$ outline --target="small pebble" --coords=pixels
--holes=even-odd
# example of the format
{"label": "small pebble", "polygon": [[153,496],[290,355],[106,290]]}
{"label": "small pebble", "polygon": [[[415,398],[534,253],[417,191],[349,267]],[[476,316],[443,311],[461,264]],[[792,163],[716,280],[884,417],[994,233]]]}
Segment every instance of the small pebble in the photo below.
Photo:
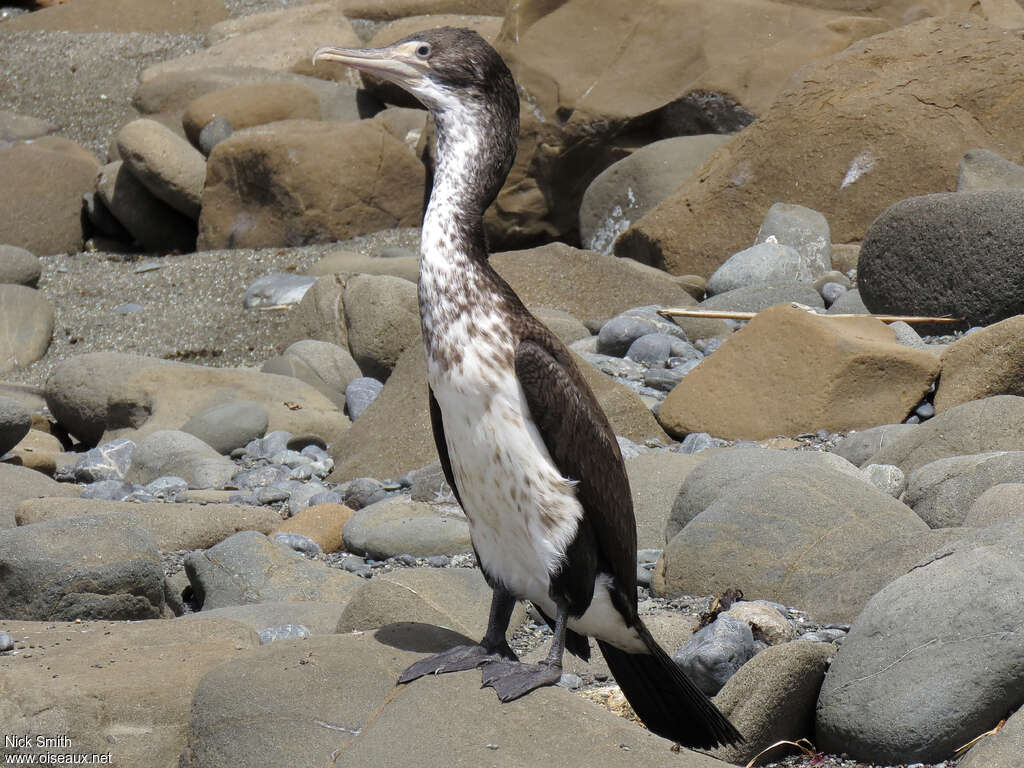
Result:
{"label": "small pebble", "polygon": [[285,624],[266,628],[258,632],[262,644],[266,645],[279,640],[297,638],[308,638],[312,634],[308,628],[300,624]]}
{"label": "small pebble", "polygon": [[322,548],[315,541],[304,535],[296,533],[286,532],[279,532],[274,535],[274,541],[282,544],[302,554],[313,555],[322,553]]}

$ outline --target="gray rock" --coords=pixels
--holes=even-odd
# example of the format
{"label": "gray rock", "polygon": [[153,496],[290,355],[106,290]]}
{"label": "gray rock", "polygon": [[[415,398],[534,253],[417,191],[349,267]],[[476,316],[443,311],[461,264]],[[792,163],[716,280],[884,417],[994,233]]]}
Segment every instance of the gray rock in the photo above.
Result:
{"label": "gray rock", "polygon": [[360,376],[349,382],[345,389],[345,396],[347,412],[351,420],[355,421],[366,409],[380,393],[384,386],[382,382],[371,377],[364,377]]}
{"label": "gray rock", "polygon": [[174,252],[188,253],[195,250],[196,238],[196,223],[155,196],[119,161],[102,166],[97,181],[96,191],[107,208],[142,247],[148,251],[161,253]]}
{"label": "gray rock", "polygon": [[40,259],[29,251],[16,246],[0,244],[0,283],[18,284],[35,288],[42,273],[42,263]]}
{"label": "gray rock", "polygon": [[750,626],[745,622],[730,616],[720,615],[715,621],[697,631],[686,645],[679,649],[673,657],[675,661],[694,684],[710,697],[717,694],[733,674],[755,654],[754,638]]}
{"label": "gray rock", "polygon": [[935,554],[876,594],[859,615],[825,679],[817,707],[817,745],[828,752],[844,752],[859,760],[884,764],[915,762],[933,763],[951,758],[954,750],[994,724],[1019,705],[1024,687],[1024,646],[1018,637],[1024,620],[1024,604],[1019,598],[1024,585],[1024,520],[1016,520],[978,532]]}
{"label": "gray rock", "polygon": [[347,327],[348,345],[353,357],[364,375],[386,381],[403,351],[420,343],[420,319],[416,286],[412,282],[388,275],[358,275],[347,281],[344,292],[344,314]]}
{"label": "gray rock", "polygon": [[670,540],[688,523],[710,505],[731,486],[765,473],[780,473],[791,469],[803,467],[816,467],[832,469],[862,481],[864,477],[853,465],[841,458],[826,453],[799,451],[784,451],[755,447],[737,447],[714,454],[688,474],[673,505],[665,531],[665,541]]}
{"label": "gray rock", "polygon": [[330,493],[328,488],[316,482],[305,482],[291,492],[289,496],[287,508],[289,516],[294,516],[304,509],[311,505],[313,499],[319,495]]}
{"label": "gray rock", "polygon": [[[346,602],[279,600],[226,606],[218,608],[208,608],[198,613],[184,615],[181,620],[223,619],[245,625],[256,632],[272,627],[287,625],[300,625],[306,627],[314,635],[333,634]],[[188,585],[187,574],[184,581]]]}
{"label": "gray rock", "polygon": [[286,624],[277,626],[269,627],[259,631],[259,635],[261,644],[266,645],[279,640],[292,639],[302,639],[310,637],[312,633],[304,626],[300,624]]}
{"label": "gray rock", "polygon": [[704,357],[694,346],[677,335],[661,332],[642,335],[629,346],[625,356],[633,361],[651,366],[656,365],[665,365],[669,358],[681,358],[680,362],[692,360],[698,361]]}
{"label": "gray rock", "polygon": [[124,501],[143,487],[138,484],[127,483],[117,479],[99,480],[87,485],[82,489],[81,498],[88,500],[113,501]]}
{"label": "gray rock", "polygon": [[10,398],[0,396],[0,456],[4,455],[22,440],[30,432],[32,421],[31,413],[19,402]]}
{"label": "gray rock", "polygon": [[963,521],[963,526],[982,528],[1012,520],[1024,513],[1024,484],[1018,483],[1000,483],[985,490],[969,507]]}
{"label": "gray rock", "polygon": [[744,737],[744,743],[712,750],[711,754],[721,760],[738,765],[744,765],[757,754],[779,740],[795,741],[801,738],[813,738],[815,707],[819,691],[830,660],[837,650],[830,643],[788,643],[768,648],[757,654],[734,674],[714,699],[714,703]]}
{"label": "gray rock", "polygon": [[361,376],[360,368],[347,350],[329,342],[308,339],[295,342],[286,349],[280,357],[268,360],[261,369],[264,372],[290,376],[303,380],[325,395],[341,409],[345,408],[345,392],[349,383]]}
{"label": "gray rock", "polygon": [[1016,768],[1020,761],[1020,755],[1024,753],[1024,710],[1019,710],[1008,718],[1003,728],[995,734],[985,736],[958,761],[959,768]]}
{"label": "gray rock", "polygon": [[221,115],[217,115],[200,130],[198,146],[200,151],[204,156],[208,157],[215,146],[231,136],[234,130],[230,121],[226,116]]}
{"label": "gray rock", "polygon": [[[831,258],[831,237],[828,223],[824,215],[812,209],[799,205],[777,202],[771,206],[760,227],[755,242],[760,243],[769,242],[773,239],[778,243],[792,247],[800,253],[808,269],[813,275],[811,281],[819,275],[832,269]],[[797,281],[802,282],[806,280],[801,277]]]}
{"label": "gray rock", "polygon": [[944,193],[909,198],[892,205],[873,222],[864,239],[858,263],[858,284],[866,306],[876,313],[964,317],[971,325],[987,325],[1017,314],[1024,305],[1024,223],[1018,213],[1024,205],[1024,189]]}
{"label": "gray rock", "polygon": [[118,220],[105,204],[99,194],[94,191],[90,191],[83,195],[83,209],[89,222],[98,233],[114,240],[128,243],[132,242],[133,237]]}
{"label": "gray rock", "polygon": [[16,511],[24,500],[45,497],[78,497],[81,491],[77,486],[56,482],[42,473],[32,469],[11,464],[0,463],[0,498],[0,530],[16,527]]}
{"label": "gray rock", "polygon": [[122,481],[131,465],[133,455],[136,445],[133,441],[121,438],[109,442],[85,452],[76,462],[72,471],[76,482],[89,483],[106,480]]}
{"label": "gray rock", "polygon": [[348,551],[378,560],[402,554],[424,557],[437,554],[453,555],[472,551],[466,518],[457,507],[436,508],[432,505],[413,501],[407,497],[396,497],[381,501],[358,510],[344,526],[343,535],[345,546]]}
{"label": "gray rock", "polygon": [[118,152],[126,167],[153,195],[179,212],[194,220],[199,218],[201,196],[206,175],[205,158],[186,140],[161,123],[146,117],[129,122],[122,127],[115,137]]}
{"label": "gray rock", "polygon": [[837,455],[857,466],[864,466],[868,460],[895,439],[912,429],[916,425],[902,424],[893,424],[874,427],[864,430],[852,432],[840,442],[836,446],[833,452]]}
{"label": "gray rock", "polygon": [[759,312],[775,304],[795,302],[813,307],[824,308],[824,303],[819,293],[811,285],[802,283],[782,283],[774,285],[758,284],[733,289],[708,298],[698,304],[698,308],[731,311]]}
{"label": "gray rock", "polygon": [[906,475],[898,467],[891,465],[870,464],[863,468],[867,480],[878,489],[898,499],[907,487]]}
{"label": "gray rock", "polygon": [[921,467],[910,474],[904,500],[932,529],[962,525],[970,507],[987,489],[1002,483],[1024,483],[1024,451],[983,453],[939,459]]}
{"label": "gray rock", "polygon": [[642,382],[646,372],[645,366],[628,359],[604,354],[594,354],[584,353],[580,356],[598,370],[611,377],[636,382]]}
{"label": "gray rock", "polygon": [[236,465],[198,438],[179,430],[157,430],[139,441],[132,456],[132,465],[125,478],[129,482],[147,483],[163,475],[174,475],[185,479],[192,488],[222,488],[236,472]]}
{"label": "gray rock", "polygon": [[896,341],[901,344],[917,348],[928,348],[928,346],[914,328],[905,322],[901,321],[888,324],[894,333]]}
{"label": "gray rock", "polygon": [[226,455],[239,448],[264,435],[268,426],[269,417],[265,405],[250,401],[232,401],[211,407],[194,415],[181,427],[181,431],[193,435],[221,454]]}
{"label": "gray rock", "polygon": [[626,460],[625,464],[632,496],[638,536],[638,547],[658,548],[663,547],[665,523],[688,474],[701,463],[702,458],[665,451],[647,451]]}
{"label": "gray rock", "polygon": [[858,289],[850,289],[845,292],[830,305],[826,314],[871,314],[871,311],[865,306]]}
{"label": "gray rock", "polygon": [[644,372],[643,382],[645,386],[663,391],[669,392],[691,371],[698,366],[701,360],[689,360],[670,368],[650,368]]}
{"label": "gray rock", "polygon": [[285,546],[294,551],[307,555],[313,555],[322,553],[322,548],[314,541],[305,535],[289,532],[277,532],[273,537],[274,541]]}
{"label": "gray rock", "polygon": [[691,433],[687,435],[676,448],[675,452],[683,454],[695,454],[709,449],[725,447],[729,442],[720,438],[716,438],[707,433],[700,432],[698,433]]}
{"label": "gray rock", "polygon": [[984,149],[974,149],[966,152],[960,162],[957,186],[957,192],[984,190],[1024,189],[1024,167],[1005,159],[995,152]]}
{"label": "gray rock", "polygon": [[246,453],[253,458],[261,459],[269,459],[273,456],[287,449],[288,442],[294,437],[291,433],[284,430],[277,430],[267,434],[262,438],[254,440],[245,446]]}
{"label": "gray rock", "polygon": [[41,358],[49,347],[54,327],[54,309],[50,301],[38,290],[22,285],[0,283],[0,375],[23,367]]}
{"label": "gray rock", "polygon": [[453,504],[457,503],[454,494],[445,477],[439,461],[413,471],[410,475],[411,484],[410,493],[413,501],[433,503],[444,503]]}
{"label": "gray rock", "polygon": [[8,632],[2,631],[0,634],[0,653],[4,653],[14,649],[14,640]]}
{"label": "gray rock", "polygon": [[688,340],[685,332],[669,319],[657,314],[658,306],[646,306],[629,309],[610,319],[601,326],[597,342],[597,353],[618,357],[623,357],[635,341],[644,335],[658,333],[668,334],[685,342]]}
{"label": "gray rock", "polygon": [[168,501],[174,501],[189,490],[187,481],[182,478],[168,475],[159,477],[149,483],[145,487],[145,491],[156,498]]}
{"label": "gray rock", "polygon": [[316,281],[315,277],[290,273],[274,273],[258,278],[248,287],[243,298],[243,306],[247,309],[272,310],[293,306],[298,304],[308,290]]}
{"label": "gray rock", "polygon": [[119,515],[90,515],[52,520],[0,531],[0,571],[6,575],[0,582],[0,614],[9,620],[55,621],[133,619],[160,618],[164,604],[163,569],[153,535],[132,514]]}
{"label": "gray rock", "polygon": [[344,504],[353,510],[357,510],[387,498],[387,494],[381,482],[375,479],[363,477],[353,479],[346,484],[342,495]]}
{"label": "gray rock", "polygon": [[830,281],[823,284],[819,291],[827,307],[829,307],[844,295],[848,291],[847,287],[839,283]]}
{"label": "gray rock", "polygon": [[739,288],[757,285],[787,283],[812,283],[818,275],[813,273],[810,266],[802,255],[791,247],[772,240],[766,242],[762,242],[732,255],[708,278],[707,291],[708,295],[715,295]]}
{"label": "gray rock", "polygon": [[642,147],[607,168],[591,182],[582,198],[579,214],[581,240],[585,248],[609,255],[618,236],[671,193],[696,170],[715,150],[729,139],[729,135],[707,134],[694,136],[681,136],[657,141]]}
{"label": "gray rock", "polygon": [[205,609],[269,601],[312,601],[345,602],[358,584],[359,578],[308,559],[254,531],[241,531],[207,550],[194,552],[185,559],[185,568],[198,603]]}
{"label": "gray rock", "polygon": [[590,332],[582,322],[567,312],[561,310],[544,307],[529,307],[530,312],[547,327],[564,343],[568,345],[590,336]]}

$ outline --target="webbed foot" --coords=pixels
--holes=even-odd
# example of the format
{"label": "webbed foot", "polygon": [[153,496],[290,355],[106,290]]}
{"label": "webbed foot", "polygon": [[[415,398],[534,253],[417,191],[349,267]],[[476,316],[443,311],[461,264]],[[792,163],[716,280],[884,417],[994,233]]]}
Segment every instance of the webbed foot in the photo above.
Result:
{"label": "webbed foot", "polygon": [[492,687],[502,702],[507,702],[517,699],[538,688],[555,684],[560,680],[562,672],[561,665],[545,661],[538,664],[530,664],[506,660],[487,662],[482,669],[482,687]]}
{"label": "webbed foot", "polygon": [[495,663],[516,658],[515,654],[507,644],[497,649],[489,650],[481,644],[457,646],[412,664],[399,676],[397,684],[407,683],[429,674],[441,674],[474,669],[490,662]]}

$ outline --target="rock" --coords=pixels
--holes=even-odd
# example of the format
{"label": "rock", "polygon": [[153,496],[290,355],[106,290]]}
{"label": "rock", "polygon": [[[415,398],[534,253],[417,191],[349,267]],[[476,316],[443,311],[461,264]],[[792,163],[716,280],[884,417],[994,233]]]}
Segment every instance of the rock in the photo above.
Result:
{"label": "rock", "polygon": [[353,251],[343,250],[331,251],[309,268],[306,273],[320,277],[327,275],[344,274],[392,275],[415,283],[418,277],[419,265],[419,256],[401,256],[385,258],[365,255]]}
{"label": "rock", "polygon": [[[818,701],[816,729],[819,747],[832,752],[846,752],[858,760],[881,763],[907,761],[934,763],[951,757],[955,749],[994,725],[1020,702],[1024,650],[1015,635],[1024,619],[1019,594],[1024,585],[1024,522],[1017,520],[981,531],[937,553],[875,595],[856,619],[826,678]],[[914,706],[907,706],[908,691],[928,691],[928,696],[913,695]]]}
{"label": "rock", "polygon": [[178,252],[188,253],[195,250],[196,240],[195,223],[152,194],[124,165],[122,160],[103,166],[96,181],[96,191],[104,204],[131,235],[145,250],[159,253]]}
{"label": "rock", "polygon": [[795,639],[796,630],[784,615],[774,606],[764,601],[739,601],[723,614],[745,622],[749,625],[752,631],[754,640],[762,642],[769,646],[775,646]]}
{"label": "rock", "polygon": [[[333,482],[342,482],[357,477],[399,477],[409,471],[437,460],[429,417],[426,381],[426,363],[422,348],[410,348],[401,357],[387,383],[379,395],[347,432],[331,445],[336,467],[329,479]],[[584,377],[594,391],[616,434],[640,442],[649,439],[669,441],[642,400],[631,390],[578,359],[577,363]]]}
{"label": "rock", "polygon": [[64,252],[78,252],[82,246],[81,200],[83,194],[92,191],[99,166],[94,158],[27,143],[20,143],[7,148],[0,145],[0,164],[4,169],[5,184],[0,188],[0,242],[26,249],[40,256]]}
{"label": "rock", "polygon": [[81,453],[73,468],[72,472],[76,481],[82,483],[93,483],[105,480],[123,480],[131,465],[132,458],[136,445],[133,441],[125,439],[118,439]]}
{"label": "rock", "polygon": [[869,464],[863,468],[867,479],[872,485],[893,497],[899,499],[907,487],[907,479],[902,470],[895,466],[891,465]]}
{"label": "rock", "polygon": [[149,367],[173,365],[164,360],[115,352],[94,352],[68,358],[59,362],[46,382],[44,392],[47,406],[59,424],[82,442],[90,445],[98,443],[106,427],[108,412],[108,399],[111,389],[130,371],[137,372]]}
{"label": "rock", "polygon": [[283,309],[300,303],[306,292],[316,281],[314,277],[287,273],[273,273],[259,278],[252,283],[246,291],[243,300],[243,306],[247,309],[257,309],[264,310]]}
{"label": "rock", "polygon": [[832,454],[813,451],[788,451],[757,447],[737,447],[724,451],[718,451],[697,463],[685,477],[673,502],[663,540],[669,541],[694,518],[712,504],[731,486],[762,474],[778,474],[800,468],[833,470],[860,480],[866,479],[854,466]]}
{"label": "rock", "polygon": [[181,431],[192,435],[211,447],[220,454],[227,455],[253,440],[261,437],[266,433],[269,422],[266,407],[260,403],[249,401],[232,401],[213,406],[195,414],[181,427]]}
{"label": "rock", "polygon": [[[442,627],[474,639],[482,638],[487,626],[492,593],[478,569],[446,568],[399,569],[366,582],[351,596],[336,628],[338,633],[372,630],[399,622],[411,622]],[[526,611],[520,602],[514,610],[507,634],[511,636],[526,618]]]}
{"label": "rock", "polygon": [[838,243],[832,242],[830,251],[833,268],[845,275],[851,271],[855,271],[858,265],[860,247],[860,243]]}
{"label": "rock", "polygon": [[833,644],[802,642],[771,647],[759,653],[733,675],[714,699],[715,704],[744,737],[744,743],[715,749],[710,753],[719,759],[738,765],[743,765],[763,750],[780,740],[794,741],[813,737],[815,705],[819,691],[830,661],[836,650]]}
{"label": "rock", "polygon": [[[24,438],[10,450],[10,463],[24,467],[52,477],[56,470],[58,457],[63,453],[63,447],[59,440],[51,434],[35,429],[30,429]],[[0,522],[0,528],[4,527]]]}
{"label": "rock", "polygon": [[185,567],[197,601],[204,609],[268,601],[309,601],[346,602],[360,581],[357,577],[312,561],[254,531],[241,531],[206,550],[193,552],[185,559]]}
{"label": "rock", "polygon": [[133,515],[127,514],[115,519],[105,515],[59,519],[0,531],[0,569],[7,575],[0,583],[0,615],[11,620],[72,621],[76,619],[143,619],[160,617],[164,605],[163,572],[153,535]]}
{"label": "rock", "polygon": [[560,310],[543,307],[530,307],[531,313],[559,338],[564,344],[569,345],[576,341],[591,336],[590,332],[584,324],[567,312]]}
{"label": "rock", "polygon": [[1,661],[6,686],[10,686],[0,706],[4,723],[19,734],[42,734],[49,738],[64,738],[66,746],[36,750],[0,749],[2,755],[22,754],[71,762],[76,754],[110,755],[111,765],[174,765],[186,743],[191,700],[194,689],[203,675],[216,665],[239,656],[260,643],[255,632],[235,622],[197,619],[175,622],[164,620],[121,622],[4,622],[22,646],[33,650]]}
{"label": "rock", "polygon": [[32,424],[32,415],[20,403],[9,398],[0,396],[0,458],[17,445],[30,431]]}
{"label": "rock", "polygon": [[697,631],[689,641],[675,653],[673,658],[691,681],[707,695],[712,696],[718,693],[732,675],[755,654],[754,639],[750,627],[746,622],[730,616],[720,615],[715,621]]}
{"label": "rock", "polygon": [[360,377],[351,380],[345,390],[345,396],[347,412],[352,421],[358,419],[380,393],[384,386],[382,382],[371,377]]}
{"label": "rock", "polygon": [[[717,153],[699,178],[684,184],[619,238],[615,252],[676,273],[711,274],[724,258],[745,246],[768,206],[781,199],[809,207],[825,215],[836,243],[860,241],[879,211],[907,196],[954,189],[956,165],[967,150],[980,146],[1019,147],[1022,127],[1002,120],[997,94],[1019,82],[1024,73],[1023,41],[975,16],[942,15],[884,32],[878,28],[863,32],[876,35],[811,64],[778,93],[778,97],[741,136]],[[948,113],[936,104],[964,104],[966,121],[948,121]],[[968,60],[988,73],[984,88],[962,65]],[[924,297],[932,293],[923,286],[948,270],[930,267],[920,281]],[[941,245],[935,259],[946,258],[949,251]],[[920,241],[921,254],[933,247]]]}
{"label": "rock", "polygon": [[605,169],[589,185],[583,195],[579,211],[580,239],[585,248],[609,255],[618,236],[649,210],[666,198],[684,181],[694,174],[710,155],[728,140],[730,136],[710,133],[696,136],[680,136],[659,140],[643,146]]}
{"label": "rock", "polygon": [[217,145],[231,136],[234,131],[233,127],[228,119],[219,115],[210,120],[203,128],[199,134],[196,145],[204,157],[209,157],[213,150]]}
{"label": "rock", "polygon": [[64,518],[113,516],[108,518],[111,525],[128,514],[133,515],[141,526],[151,532],[157,548],[162,552],[209,548],[241,530],[252,530],[269,535],[280,523],[280,517],[273,509],[229,504],[213,504],[150,502],[122,502],[47,497],[24,500],[18,508],[16,518],[19,526],[24,526]]}
{"label": "rock", "polygon": [[848,436],[838,443],[833,452],[857,466],[865,466],[869,460],[884,446],[888,445],[892,441],[917,426],[912,424],[889,424],[850,432]]}
{"label": "rock", "polygon": [[985,149],[973,149],[966,152],[960,161],[956,192],[983,190],[1008,189],[1024,189],[1024,167],[1015,163],[1010,162],[995,152]]}
{"label": "rock", "polygon": [[959,768],[1012,768],[1019,759],[1024,743],[1024,715],[1019,711],[1008,718],[1004,727],[997,734],[985,736],[958,761]]}
{"label": "rock", "polygon": [[198,146],[201,132],[216,118],[226,119],[234,131],[283,120],[321,120],[321,106],[316,93],[304,84],[284,81],[276,82],[248,83],[209,92],[189,103],[182,118],[185,133],[192,144]]}
{"label": "rock", "polygon": [[650,272],[640,272],[616,257],[573,248],[561,243],[553,243],[535,248],[491,254],[490,263],[528,306],[543,306],[564,311],[579,319],[591,332],[596,333],[607,320],[628,309],[643,305],[674,306],[692,306],[694,302],[687,292],[667,275]]}
{"label": "rock", "polygon": [[416,285],[400,278],[384,275],[357,275],[347,281],[343,301],[349,350],[364,375],[386,381],[403,352],[409,348],[421,346],[420,318]]}
{"label": "rock", "polygon": [[27,468],[4,463],[0,463],[0,488],[4,489],[0,496],[0,534],[5,529],[14,528],[17,523],[15,517],[18,507],[24,500],[52,496],[68,498],[80,496],[80,487],[56,482],[42,473]]}
{"label": "rock", "polygon": [[1024,205],[1024,189],[931,194],[905,199],[887,208],[872,225],[864,239],[858,266],[858,285],[866,306],[874,313],[964,317],[970,325],[987,325],[1017,314],[1024,304],[1020,288],[1024,275],[1020,265],[1024,259],[1024,234],[1014,213]]}
{"label": "rock", "polygon": [[310,506],[284,521],[278,529],[279,532],[300,534],[315,542],[323,552],[331,553],[341,550],[343,546],[342,529],[353,514],[353,510],[341,504],[333,503],[323,503]]}
{"label": "rock", "polygon": [[734,289],[709,297],[696,306],[701,309],[729,311],[760,312],[778,304],[796,302],[807,306],[825,308],[820,295],[812,286],[800,283],[784,283],[776,285],[756,284]]}
{"label": "rock", "polygon": [[161,33],[203,33],[211,26],[227,16],[224,4],[218,0],[185,0],[172,3],[150,2],[137,2],[133,0],[76,0],[76,3],[38,3],[50,6],[10,21],[10,31],[27,30],[63,31],[77,33],[113,32],[124,33],[138,32]]}
{"label": "rock", "polygon": [[21,368],[43,357],[49,347],[54,327],[54,307],[43,293],[27,286],[10,284],[0,284],[0,374]]}
{"label": "rock", "polygon": [[902,421],[927,391],[940,370],[936,358],[929,353],[896,344],[891,330],[875,319],[832,321],[783,305],[761,312],[680,382],[660,407],[657,418],[669,433],[679,438],[690,432],[707,432],[720,438],[759,439],[825,429],[832,431],[855,429]]}
{"label": "rock", "polygon": [[[287,8],[228,19],[213,25],[207,34],[209,46],[193,54],[151,65],[142,72],[140,80],[144,84],[161,75],[224,67],[249,67],[311,75],[315,73],[311,61],[311,52],[326,39],[340,46],[359,46],[360,42],[347,20],[333,4],[316,3],[300,8]],[[330,80],[330,73],[319,66],[315,74]]]}
{"label": "rock", "polygon": [[[328,443],[333,442],[348,426],[348,420],[334,403],[312,387],[297,379],[242,369],[215,368],[176,363],[143,368],[109,385],[106,439],[125,436],[135,440],[161,429],[179,429],[195,415],[219,404],[241,401],[261,403],[268,415],[268,432],[286,430],[294,434],[312,434],[321,436]],[[196,397],[197,392],[209,393],[208,398]]]}
{"label": "rock", "polygon": [[[425,171],[418,159],[380,124],[367,121],[338,123],[303,120],[290,120],[237,131],[217,146],[209,157],[199,225],[199,245],[204,249],[294,245],[344,239],[390,227],[418,225],[421,217]],[[275,195],[266,196],[268,186],[275,190]]]}
{"label": "rock", "polygon": [[687,342],[687,334],[671,320],[658,314],[657,310],[661,308],[656,306],[632,307],[602,324],[598,333],[597,346],[598,353],[617,357],[626,356],[634,343],[644,336],[656,334],[664,334],[675,338],[682,342]]}
{"label": "rock", "polygon": [[664,586],[667,595],[720,593],[731,587],[741,588],[746,597],[771,600],[790,605],[804,605],[804,599],[825,579],[856,566],[869,548],[903,533],[920,532],[928,528],[909,508],[866,483],[827,468],[805,467],[754,475],[747,480],[729,485],[715,500],[668,542],[664,555]]}
{"label": "rock", "polygon": [[[832,269],[831,258],[831,238],[827,218],[817,211],[800,205],[777,202],[770,207],[759,229],[755,242],[761,244],[773,241],[794,248],[801,256],[805,269],[811,273],[812,280]],[[797,281],[806,283],[806,278],[801,277]]]}
{"label": "rock", "polygon": [[35,288],[42,273],[42,263],[38,257],[23,248],[10,245],[0,245],[0,283],[17,284]]}
{"label": "rock", "polygon": [[889,441],[868,459],[868,463],[897,465],[908,475],[925,465],[940,458],[996,451],[1024,451],[1024,398],[1006,395],[1001,395],[968,402],[945,411],[924,423]]}
{"label": "rock", "polygon": [[998,484],[1024,482],[1024,451],[992,452],[943,458],[922,466],[910,474],[904,500],[932,529],[962,525],[969,508],[986,490]]}
{"label": "rock", "polygon": [[812,265],[796,250],[790,246],[772,240],[759,243],[735,254],[723,263],[708,279],[707,291],[711,296],[740,288],[762,285],[776,285],[780,283],[812,283],[817,275],[812,272]]}
{"label": "rock", "polygon": [[121,128],[115,138],[118,152],[126,167],[133,177],[143,184],[150,193],[177,211],[194,220],[199,218],[201,198],[206,175],[206,164],[203,156],[193,147],[168,128],[155,120],[143,118],[131,122]]}
{"label": "rock", "polygon": [[379,560],[403,554],[424,557],[437,554],[454,555],[472,551],[466,518],[457,506],[438,507],[420,502],[415,502],[407,497],[396,497],[372,504],[357,511],[346,524],[343,531],[346,551]]}
{"label": "rock", "polygon": [[962,522],[965,527],[973,527],[984,528],[1014,519],[1024,512],[1022,505],[1024,489],[1024,484],[1011,482],[994,484],[977,497],[967,510]]}
{"label": "rock", "polygon": [[934,398],[936,410],[940,412],[965,402],[995,395],[1024,395],[1024,388],[1020,384],[1024,371],[1024,348],[1019,340],[1024,324],[1024,315],[1017,315],[962,337],[948,347],[942,356],[942,375]]}
{"label": "rock", "polygon": [[226,620],[244,625],[256,632],[262,632],[268,628],[290,624],[305,626],[313,635],[333,634],[346,602],[306,601],[288,601],[282,600],[226,606],[185,615],[179,618],[183,621],[197,621]]}
{"label": "rock", "polygon": [[865,306],[861,298],[859,290],[853,289],[847,291],[830,305],[826,314],[832,315],[837,314],[863,314],[868,315],[872,313]]}
{"label": "rock", "polygon": [[312,339],[325,341],[347,347],[347,331],[344,314],[343,297],[348,275],[329,274],[321,277],[306,291],[298,305],[290,310],[287,324],[280,343],[281,346],[287,346],[296,341]]}
{"label": "rock", "polygon": [[309,629],[302,625],[289,624],[266,628],[259,633],[261,644],[266,645],[276,641],[287,639],[303,639],[311,636]]}
{"label": "rock", "polygon": [[281,357],[269,360],[261,367],[263,372],[292,376],[302,380],[317,389],[341,409],[346,405],[345,394],[350,383],[362,376],[359,367],[348,350],[328,342],[308,339],[293,343],[283,353]]}
{"label": "rock", "polygon": [[273,534],[273,541],[278,544],[282,545],[289,549],[304,555],[311,556],[322,554],[323,550],[317,543],[308,537],[302,534],[290,532],[279,532]]}
{"label": "rock", "polygon": [[39,118],[23,115],[7,110],[0,110],[0,145],[7,145],[37,138],[52,134],[59,130],[58,126]]}
{"label": "rock", "polygon": [[131,468],[125,476],[126,481],[145,484],[161,476],[172,475],[184,478],[192,488],[220,488],[227,484],[237,470],[235,464],[198,438],[179,430],[158,430],[152,432],[140,441],[133,452]]}
{"label": "rock", "polygon": [[642,454],[627,460],[625,464],[633,501],[634,512],[637,523],[638,546],[642,548],[661,548],[665,542],[665,525],[680,490],[689,473],[702,463],[704,457],[667,452],[656,451]]}

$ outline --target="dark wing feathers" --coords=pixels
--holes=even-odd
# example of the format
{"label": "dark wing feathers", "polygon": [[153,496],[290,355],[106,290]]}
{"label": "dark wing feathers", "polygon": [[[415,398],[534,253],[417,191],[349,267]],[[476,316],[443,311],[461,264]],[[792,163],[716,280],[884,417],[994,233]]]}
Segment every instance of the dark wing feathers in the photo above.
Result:
{"label": "dark wing feathers", "polygon": [[[522,338],[516,349],[515,368],[533,419],[554,462],[565,477],[577,481],[577,497],[585,510],[579,538],[592,537],[598,557],[597,570],[610,572],[626,604],[633,606],[631,613],[635,613],[636,589],[636,528],[628,480],[614,433],[597,401],[569,353],[545,328]],[[586,556],[594,547],[580,547],[577,553],[571,545],[563,572],[593,573],[592,564],[573,561]]]}

